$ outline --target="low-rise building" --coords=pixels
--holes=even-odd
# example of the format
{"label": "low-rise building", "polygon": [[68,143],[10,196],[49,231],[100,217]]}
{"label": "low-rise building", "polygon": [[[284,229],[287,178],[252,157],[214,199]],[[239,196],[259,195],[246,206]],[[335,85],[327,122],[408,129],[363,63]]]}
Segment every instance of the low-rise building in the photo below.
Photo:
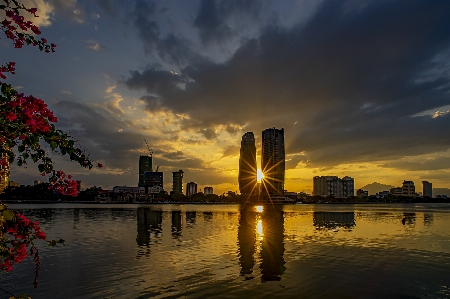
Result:
{"label": "low-rise building", "polygon": [[120,186],[114,186],[113,189],[113,193],[119,193],[121,192],[126,193],[141,194],[145,194],[145,188],[143,187],[138,187]]}
{"label": "low-rise building", "polygon": [[362,190],[363,189],[358,189],[356,192],[356,196],[360,198],[367,197],[368,197],[368,191]]}

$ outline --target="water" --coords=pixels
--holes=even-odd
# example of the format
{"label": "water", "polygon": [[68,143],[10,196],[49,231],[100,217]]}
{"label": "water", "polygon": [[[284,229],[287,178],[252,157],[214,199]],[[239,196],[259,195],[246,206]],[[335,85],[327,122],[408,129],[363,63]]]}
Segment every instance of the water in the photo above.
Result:
{"label": "water", "polygon": [[[39,288],[33,289],[33,265],[30,258],[15,267],[13,272],[0,275],[0,287],[15,294],[25,293],[34,298],[298,298],[450,298],[450,204],[358,205],[299,205],[271,206],[242,208],[238,205],[100,205],[56,204],[52,205],[10,205],[14,208],[20,209],[33,220],[37,220],[50,238],[67,240],[67,246],[49,247],[43,242],[38,242],[42,263],[39,275]],[[0,298],[8,298],[8,294],[0,292]]]}

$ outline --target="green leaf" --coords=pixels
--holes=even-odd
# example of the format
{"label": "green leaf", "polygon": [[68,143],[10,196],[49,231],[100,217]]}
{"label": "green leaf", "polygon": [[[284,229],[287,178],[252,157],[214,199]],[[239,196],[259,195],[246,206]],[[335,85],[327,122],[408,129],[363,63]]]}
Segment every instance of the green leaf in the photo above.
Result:
{"label": "green leaf", "polygon": [[53,151],[54,150],[57,148],[57,143],[53,141],[52,142],[51,140],[50,145]]}
{"label": "green leaf", "polygon": [[39,172],[41,172],[41,173],[45,171],[45,165],[43,164],[39,164],[38,167]]}
{"label": "green leaf", "polygon": [[14,219],[15,215],[12,211],[8,210],[4,210],[6,211],[3,211],[3,215],[6,220],[8,221],[12,221]]}

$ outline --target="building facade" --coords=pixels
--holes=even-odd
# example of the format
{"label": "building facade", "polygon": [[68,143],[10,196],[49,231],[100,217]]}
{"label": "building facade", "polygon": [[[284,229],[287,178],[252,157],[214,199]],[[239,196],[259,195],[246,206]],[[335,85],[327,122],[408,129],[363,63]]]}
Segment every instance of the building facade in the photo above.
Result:
{"label": "building facade", "polygon": [[204,195],[212,195],[213,193],[213,187],[204,187]]}
{"label": "building facade", "polygon": [[266,192],[270,195],[278,195],[282,196],[284,192],[285,168],[285,152],[284,129],[269,128],[262,132],[262,158],[261,165],[264,176],[264,182],[265,186],[263,190],[263,196]]}
{"label": "building facade", "polygon": [[336,176],[315,176],[313,179],[313,195],[327,197],[325,196],[345,197],[349,197],[354,196],[354,178],[347,176],[343,177],[342,179]]}
{"label": "building facade", "polygon": [[188,184],[187,182],[186,189],[186,196],[191,196],[197,193],[197,184],[193,182],[189,182]]}
{"label": "building facade", "polygon": [[182,170],[178,170],[180,171],[172,172],[172,192],[175,194],[183,194],[183,176],[184,172]]}
{"label": "building facade", "polygon": [[414,196],[416,195],[415,190],[415,186],[413,181],[407,181],[405,180],[402,185],[402,196]]}
{"label": "building facade", "polygon": [[241,194],[250,195],[255,193],[257,180],[257,174],[256,151],[255,138],[253,132],[246,132],[242,137],[240,150],[239,167],[239,172],[238,176],[239,188]]}
{"label": "building facade", "polygon": [[150,172],[153,171],[152,168],[152,156],[150,155],[141,155],[139,159],[139,176],[138,187],[144,187],[145,173],[146,171]]}
{"label": "building facade", "polygon": [[114,186],[113,189],[113,193],[121,193],[119,192],[126,193],[141,194],[145,194],[145,188],[143,187],[138,187],[120,186]]}
{"label": "building facade", "polygon": [[154,193],[158,193],[163,190],[163,172],[156,172],[146,171],[144,174],[144,186],[147,192]]}
{"label": "building facade", "polygon": [[423,187],[423,197],[428,197],[432,198],[432,183],[431,183],[427,181],[422,181]]}

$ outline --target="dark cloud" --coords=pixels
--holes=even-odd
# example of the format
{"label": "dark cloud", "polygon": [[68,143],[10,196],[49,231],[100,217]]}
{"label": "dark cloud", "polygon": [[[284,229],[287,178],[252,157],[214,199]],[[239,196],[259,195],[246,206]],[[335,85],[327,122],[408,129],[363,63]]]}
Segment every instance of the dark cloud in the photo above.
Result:
{"label": "dark cloud", "polygon": [[232,146],[228,146],[224,149],[223,156],[221,157],[225,157],[239,155],[240,151],[240,147],[239,146],[231,145]]}
{"label": "dark cloud", "polygon": [[247,20],[251,18],[257,19],[258,14],[261,6],[261,2],[253,0],[234,0],[230,1],[206,0],[202,0],[200,6],[198,14],[194,22],[194,26],[199,30],[201,40],[204,45],[206,45],[213,41],[221,43],[225,42],[236,35],[235,30],[231,28],[228,22],[230,18],[234,16],[243,18]]}
{"label": "dark cloud", "polygon": [[170,33],[164,36],[162,35],[160,26],[156,20],[155,15],[157,11],[157,4],[153,1],[149,1],[137,0],[134,5],[134,9],[131,13],[131,17],[133,24],[137,30],[140,38],[144,45],[144,50],[150,54],[155,54],[165,62],[179,66],[185,65],[186,62],[200,59],[199,55],[195,53],[190,49],[188,40]]}
{"label": "dark cloud", "polygon": [[[354,2],[338,1],[324,1],[309,20],[291,28],[281,28],[275,24],[265,28],[259,37],[244,42],[229,60],[223,63],[193,60],[176,76],[166,71],[158,70],[159,78],[154,79],[154,70],[132,73],[126,84],[129,88],[144,89],[163,100],[163,105],[174,112],[189,115],[191,120],[182,129],[212,130],[220,126],[231,125],[258,132],[268,127],[285,127],[287,153],[305,152],[305,160],[311,167],[336,165],[341,163],[386,160],[407,155],[415,155],[448,149],[450,145],[450,131],[442,129],[449,126],[450,118],[445,116],[434,119],[429,116],[412,117],[418,113],[450,104],[448,93],[450,84],[448,77],[436,73],[437,58],[450,50],[450,3],[444,2],[415,1],[406,5],[401,1],[367,1],[365,5],[352,9]],[[217,3],[205,4],[201,9],[217,10]],[[206,18],[201,24],[207,24]]]}
{"label": "dark cloud", "polygon": [[428,159],[424,161],[419,162],[403,161],[398,161],[392,162],[385,164],[380,165],[381,167],[390,168],[394,168],[402,170],[413,171],[439,170],[443,170],[450,169],[450,157],[442,156],[432,159]]}
{"label": "dark cloud", "polygon": [[[70,130],[71,134],[75,140],[81,140],[79,145],[84,147],[94,160],[99,160],[104,161],[105,166],[112,168],[116,167],[121,169],[136,168],[139,154],[135,149],[144,148],[143,135],[134,132],[135,128],[131,127],[124,122],[114,117],[107,117],[95,111],[90,107],[82,104],[66,101],[60,101],[55,107],[55,111],[58,115],[62,115],[58,119],[58,127],[66,130]],[[150,136],[145,136],[149,144],[156,144],[159,138]],[[64,113],[58,113],[58,111],[64,111]]]}

